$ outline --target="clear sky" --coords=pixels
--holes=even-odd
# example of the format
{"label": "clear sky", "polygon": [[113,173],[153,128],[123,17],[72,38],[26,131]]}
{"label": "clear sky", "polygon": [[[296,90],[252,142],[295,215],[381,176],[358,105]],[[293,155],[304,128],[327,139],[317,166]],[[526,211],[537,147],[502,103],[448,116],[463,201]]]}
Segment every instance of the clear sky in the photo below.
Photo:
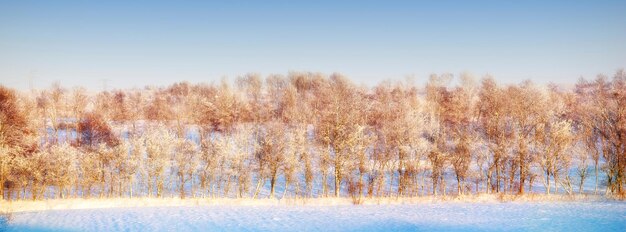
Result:
{"label": "clear sky", "polygon": [[233,78],[249,72],[285,74],[290,71],[340,72],[359,83],[374,84],[387,79],[401,80],[410,75],[422,80],[432,73],[453,73],[470,72],[479,77],[489,73],[502,83],[515,83],[528,78],[536,82],[574,83],[579,77],[593,78],[600,73],[611,75],[619,68],[626,68],[626,1],[328,1],[224,1],[220,3],[201,1],[0,1],[0,84],[20,89],[27,89],[31,78],[36,88],[47,87],[56,80],[65,86],[81,85],[93,89],[101,89],[106,78],[109,88],[141,87],[145,85],[164,85],[185,80],[193,83],[218,81],[223,77]]}

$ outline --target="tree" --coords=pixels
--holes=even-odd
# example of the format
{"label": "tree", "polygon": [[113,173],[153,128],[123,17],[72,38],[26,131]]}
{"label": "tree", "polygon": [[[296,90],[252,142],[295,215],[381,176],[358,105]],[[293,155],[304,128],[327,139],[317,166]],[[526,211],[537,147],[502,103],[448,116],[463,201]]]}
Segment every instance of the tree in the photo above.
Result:
{"label": "tree", "polygon": [[252,178],[251,173],[249,169],[251,166],[251,159],[257,147],[254,140],[254,136],[252,132],[253,131],[251,127],[243,126],[238,127],[236,132],[233,136],[234,147],[232,157],[231,167],[233,172],[237,179],[238,193],[237,197],[244,197],[249,190],[249,184]]}
{"label": "tree", "polygon": [[82,152],[82,153],[78,160],[78,167],[79,183],[81,186],[81,191],[84,197],[89,199],[92,195],[92,190],[94,185],[101,182],[101,165],[99,164],[98,155],[95,151],[91,150],[87,150]]}
{"label": "tree", "polygon": [[[119,197],[122,197],[124,194],[125,188],[132,188],[132,186],[130,185],[132,177],[136,170],[136,162],[131,155],[131,145],[129,141],[122,141],[113,148],[112,152],[111,169],[111,173],[112,179],[115,179],[117,183],[117,189]],[[113,186],[110,186],[111,192],[114,190]],[[113,181],[111,181],[110,185],[113,185]]]}
{"label": "tree", "polygon": [[47,152],[41,153],[44,157],[40,157],[47,163],[44,175],[44,183],[52,185],[57,187],[57,194],[59,198],[64,198],[68,195],[66,193],[70,185],[74,184],[77,178],[77,174],[78,170],[77,165],[77,158],[80,154],[78,150],[66,143],[64,143],[57,145],[52,145]]}
{"label": "tree", "polygon": [[620,69],[615,75],[612,81],[607,81],[605,77],[599,76],[594,83],[588,83],[584,81],[578,84],[576,92],[578,98],[585,105],[580,112],[583,125],[589,130],[587,133],[587,147],[593,151],[592,154],[596,171],[596,178],[597,180],[598,161],[601,154],[606,163],[604,171],[607,175],[607,193],[611,193],[623,196],[626,192],[623,185],[626,181],[625,173],[626,165],[626,150],[623,138],[626,138],[626,89],[626,75],[624,71]]}
{"label": "tree", "polygon": [[531,145],[537,129],[543,116],[541,112],[549,111],[544,94],[530,82],[527,81],[518,86],[511,86],[506,90],[506,94],[509,98],[510,102],[508,110],[512,120],[513,137],[517,143],[513,145],[513,150],[517,153],[513,160],[513,164],[517,164],[519,171],[519,187],[517,191],[518,194],[524,194],[525,181],[529,177],[530,165],[532,160],[530,152],[532,148]]}
{"label": "tree", "polygon": [[152,195],[156,189],[156,197],[162,197],[164,190],[165,173],[170,164],[170,159],[172,154],[175,137],[171,132],[161,126],[148,130],[145,135],[146,141],[146,150],[147,156],[145,162],[148,175],[147,183],[148,191],[148,196],[152,196]]}
{"label": "tree", "polygon": [[456,176],[457,184],[457,194],[462,195],[464,191],[463,182],[465,182],[469,172],[476,136],[474,132],[477,126],[476,120],[478,111],[476,110],[477,94],[472,88],[469,77],[464,76],[464,85],[456,88],[451,94],[449,101],[443,101],[448,105],[444,105],[445,109],[444,118],[449,131],[453,137],[452,153],[450,161]]}
{"label": "tree", "polygon": [[[71,110],[75,123],[74,127],[77,135],[81,135],[80,127],[79,125],[82,120],[86,108],[89,101],[85,88],[78,87],[73,89],[70,104]],[[81,136],[76,136],[76,146],[81,146]]]}
{"label": "tree", "polygon": [[119,90],[113,92],[113,96],[111,100],[111,104],[110,104],[112,109],[111,114],[111,118],[112,120],[122,124],[126,124],[130,119],[130,112],[135,110],[131,110],[129,106],[128,99],[126,92]]}
{"label": "tree", "polygon": [[27,155],[36,149],[35,135],[35,131],[29,118],[30,116],[27,111],[28,107],[24,107],[24,102],[20,101],[16,93],[12,90],[0,85],[0,198],[4,198],[5,186],[14,182],[8,182],[10,177],[17,173],[16,167],[19,166],[19,161],[24,159]]}
{"label": "tree", "polygon": [[203,111],[203,117],[199,120],[211,130],[221,132],[228,132],[232,130],[240,119],[243,105],[238,96],[224,80],[213,97],[211,97],[204,102],[204,106],[201,110]]}
{"label": "tree", "polygon": [[101,114],[96,112],[90,112],[86,113],[84,119],[79,123],[78,127],[81,134],[77,136],[81,136],[81,143],[87,146],[93,147],[97,146],[102,143],[112,146],[116,145],[120,140],[116,137],[115,137],[107,121],[103,118]]}
{"label": "tree", "polygon": [[186,194],[185,187],[187,182],[191,181],[191,190],[192,196],[194,192],[193,183],[193,178],[198,168],[199,158],[197,149],[196,144],[190,141],[183,139],[176,139],[176,149],[174,157],[174,161],[176,165],[176,170],[175,172],[179,179],[179,190],[180,198],[184,199]]}
{"label": "tree", "polygon": [[569,164],[569,158],[565,153],[573,141],[573,136],[571,130],[571,124],[567,121],[558,120],[554,118],[553,119],[543,123],[538,127],[537,138],[539,139],[538,143],[540,152],[539,151],[540,156],[539,163],[544,172],[544,183],[546,187],[546,194],[550,194],[550,176],[553,177],[555,184],[555,192],[558,192],[559,173],[562,171],[568,171],[567,168]]}
{"label": "tree", "polygon": [[331,82],[327,90],[327,98],[320,99],[325,107],[320,111],[319,121],[316,126],[317,137],[327,150],[322,152],[324,155],[328,154],[333,167],[334,177],[334,192],[335,198],[339,196],[340,187],[345,173],[345,166],[349,160],[351,155],[348,149],[358,143],[358,139],[363,132],[365,123],[362,110],[364,108],[361,99],[362,95],[357,90],[346,78],[337,74],[331,75]]}
{"label": "tree", "polygon": [[128,169],[126,178],[129,190],[129,195],[131,198],[133,197],[134,181],[138,174],[142,180],[147,180],[148,178],[144,164],[146,151],[145,138],[141,137],[137,137],[133,136],[130,140],[131,151],[130,152],[130,156],[127,161]]}
{"label": "tree", "polygon": [[13,149],[11,148],[7,145],[3,143],[1,144],[0,145],[0,197],[1,199],[5,199],[4,194],[5,183],[7,180],[12,171],[13,161]]}
{"label": "tree", "polygon": [[[284,163],[282,168],[285,178],[285,185],[283,195],[283,199],[286,195],[290,184],[295,183],[295,196],[298,196],[300,189],[298,177],[302,172],[303,167],[306,171],[310,172],[313,170],[307,170],[310,166],[309,154],[307,150],[307,137],[306,128],[300,126],[298,127],[290,128],[287,133],[287,146]],[[306,176],[307,175],[313,175],[310,173],[305,173],[305,183],[309,186],[312,176]],[[300,162],[304,161],[305,165],[301,166]]]}
{"label": "tree", "polygon": [[[97,166],[96,171],[98,172],[97,179],[100,182],[99,197],[102,198],[106,196],[111,197],[113,196],[113,192],[114,180],[112,180],[116,177],[114,174],[113,163],[116,155],[114,152],[113,148],[108,146],[104,143],[99,143],[95,151],[95,157]],[[108,191],[106,190],[108,185]]]}
{"label": "tree", "polygon": [[264,130],[261,135],[258,136],[259,142],[259,149],[256,153],[256,158],[259,165],[259,173],[261,176],[259,180],[263,181],[267,177],[270,181],[270,198],[274,197],[276,182],[278,178],[278,173],[281,169],[285,160],[285,156],[287,140],[283,134],[284,128],[282,124],[275,122],[265,124]]}
{"label": "tree", "polygon": [[65,118],[63,114],[64,112],[65,100],[65,95],[66,89],[62,88],[58,82],[52,85],[50,92],[47,93],[50,95],[46,96],[50,99],[50,105],[49,103],[50,110],[48,110],[48,116],[51,122],[52,129],[54,130],[54,143],[59,143],[59,124],[61,123],[61,119]]}
{"label": "tree", "polygon": [[432,130],[427,132],[427,138],[431,144],[432,148],[427,155],[431,165],[431,174],[433,195],[437,195],[437,189],[440,189],[445,197],[446,192],[446,186],[444,177],[446,164],[449,160],[452,151],[449,146],[448,141],[451,136],[451,130],[449,130],[451,122],[451,114],[454,110],[450,109],[452,97],[450,91],[446,88],[452,77],[449,73],[441,76],[431,75],[426,87],[426,99],[430,113],[428,120],[432,124]]}
{"label": "tree", "polygon": [[576,153],[575,157],[577,160],[577,165],[576,169],[578,177],[578,190],[579,194],[583,194],[584,190],[584,183],[587,178],[589,174],[589,154],[588,154],[586,149],[578,149],[580,150]]}
{"label": "tree", "polygon": [[[397,160],[397,164],[394,169],[395,173],[391,173],[390,176],[398,176],[398,195],[402,196],[414,182],[419,168],[420,158],[416,150],[422,137],[420,129],[423,128],[424,119],[417,110],[420,106],[418,100],[416,88],[409,85],[407,86],[402,83],[393,84],[389,83],[379,85],[375,90],[374,96],[371,96],[372,102],[368,104],[368,124],[372,126],[371,130],[368,134],[376,134],[377,140],[379,144],[379,150],[388,157],[381,160],[384,163],[390,160]],[[363,185],[362,180],[363,175],[368,174],[365,165],[366,161],[364,156],[367,152],[360,152],[359,160],[359,188]],[[383,173],[383,170],[377,170],[376,173]],[[388,164],[379,165],[380,168]],[[392,177],[390,183],[394,182]]]}
{"label": "tree", "polygon": [[202,141],[201,148],[201,161],[200,182],[200,186],[203,190],[203,192],[207,191],[209,195],[213,196],[212,185],[219,175],[218,171],[218,167],[221,159],[220,144],[219,138],[212,138],[214,139],[206,140]]}
{"label": "tree", "polygon": [[[494,80],[490,78],[483,79],[479,94],[479,116],[480,132],[483,137],[481,140],[486,143],[486,147],[490,155],[489,160],[487,176],[487,181],[488,191],[500,192],[503,166],[505,162],[507,151],[509,148],[512,136],[514,135],[512,130],[507,130],[507,123],[509,119],[506,112],[506,105],[504,93]],[[493,173],[495,172],[495,184],[492,182],[494,178]]]}
{"label": "tree", "polygon": [[135,92],[131,92],[128,97],[128,108],[133,109],[128,112],[129,121],[130,120],[132,124],[132,135],[134,136],[138,133],[137,130],[136,126],[138,120],[143,119],[143,115],[144,109],[146,103],[145,96],[141,93],[143,92],[136,91]]}

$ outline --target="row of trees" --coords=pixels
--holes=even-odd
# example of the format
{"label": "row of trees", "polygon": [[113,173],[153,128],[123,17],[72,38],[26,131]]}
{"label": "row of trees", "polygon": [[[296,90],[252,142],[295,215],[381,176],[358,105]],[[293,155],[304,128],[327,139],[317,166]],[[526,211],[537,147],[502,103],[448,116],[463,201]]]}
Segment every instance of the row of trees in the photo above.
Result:
{"label": "row of trees", "polygon": [[541,182],[546,192],[582,193],[585,179],[595,177],[595,192],[623,196],[626,166],[626,73],[619,70],[612,79],[600,76],[593,81],[579,80],[574,88],[565,88],[554,85],[538,86],[528,81],[515,85],[499,85],[491,78],[487,77],[478,82],[464,74],[455,79],[451,74],[433,75],[423,88],[409,82],[384,82],[372,88],[356,85],[338,73],[328,76],[316,73],[291,73],[287,76],[271,75],[265,78],[252,74],[238,78],[234,85],[227,83],[194,85],[184,82],[167,87],[108,91],[92,94],[81,88],[65,89],[57,84],[46,90],[22,93],[0,86],[0,193],[4,199],[60,197],[178,196],[246,197],[275,196],[278,188],[283,197],[350,196],[356,198],[378,196],[405,196],[448,194],[452,189],[456,194],[487,193],[510,193],[523,194]]}

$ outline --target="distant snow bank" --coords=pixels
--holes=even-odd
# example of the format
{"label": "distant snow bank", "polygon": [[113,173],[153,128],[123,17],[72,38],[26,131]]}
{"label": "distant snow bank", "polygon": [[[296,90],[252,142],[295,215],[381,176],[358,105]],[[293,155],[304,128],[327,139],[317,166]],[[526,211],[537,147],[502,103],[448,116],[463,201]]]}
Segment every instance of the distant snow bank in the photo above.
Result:
{"label": "distant snow bank", "polygon": [[[352,205],[352,199],[344,197],[338,198],[285,198],[281,199],[223,198],[189,198],[185,199],[175,198],[113,198],[71,199],[53,199],[37,201],[26,200],[12,201],[0,200],[0,212],[25,212],[53,210],[90,209],[111,208],[146,207],[204,206],[318,206],[333,206]],[[362,205],[387,205],[433,203],[444,202],[479,203],[516,202],[594,202],[615,201],[604,196],[592,195],[552,195],[536,194],[518,195],[478,194],[480,195],[446,196],[400,197],[392,197],[362,198]]]}

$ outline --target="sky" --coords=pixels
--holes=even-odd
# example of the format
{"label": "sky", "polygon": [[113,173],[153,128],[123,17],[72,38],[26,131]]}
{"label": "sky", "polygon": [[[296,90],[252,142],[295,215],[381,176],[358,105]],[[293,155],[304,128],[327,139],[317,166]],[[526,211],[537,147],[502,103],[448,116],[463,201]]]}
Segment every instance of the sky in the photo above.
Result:
{"label": "sky", "polygon": [[115,1],[0,1],[0,84],[17,89],[46,88],[56,81],[67,87],[82,86],[95,90],[118,88],[142,87],[148,85],[162,86],[181,81],[217,83],[223,78],[232,79],[247,73],[272,74],[286,74],[291,71],[305,71],[344,74],[357,83],[372,85],[384,80],[403,80],[408,76],[424,81],[431,73],[470,73],[479,78],[488,74],[502,83],[517,83],[528,79],[538,83],[575,83],[580,77],[593,78],[598,74],[613,75],[618,69],[626,67],[626,1],[340,1]]}

